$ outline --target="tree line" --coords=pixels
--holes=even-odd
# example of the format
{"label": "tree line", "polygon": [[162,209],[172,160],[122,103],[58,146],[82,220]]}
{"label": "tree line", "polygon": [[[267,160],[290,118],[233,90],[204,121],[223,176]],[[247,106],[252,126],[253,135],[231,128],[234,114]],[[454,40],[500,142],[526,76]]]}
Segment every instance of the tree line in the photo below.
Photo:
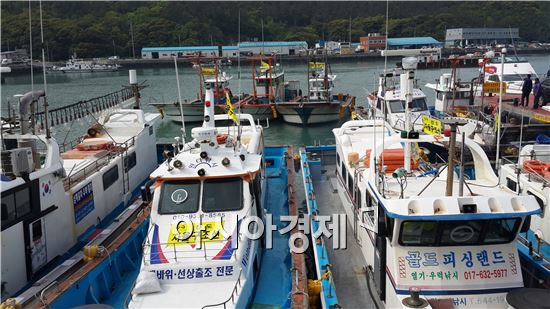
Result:
{"label": "tree line", "polygon": [[[311,2],[307,1],[287,2],[274,1],[268,2],[132,2],[126,1],[104,2],[83,2],[59,1],[42,3],[45,46],[48,60],[64,60],[74,53],[81,57],[89,58],[116,55],[123,57],[139,56],[142,47],[180,46],[197,45],[235,45],[239,41],[302,40],[312,44],[320,40],[348,41],[350,36],[353,42],[359,42],[359,37],[375,32],[386,33],[386,2]],[[446,28],[475,27],[518,27],[522,41],[550,41],[550,21],[548,17],[550,2],[431,2],[388,2],[389,7],[388,32],[390,37],[431,36],[443,42]],[[29,48],[29,2],[1,1],[0,6],[2,16],[0,26],[2,51],[18,48]],[[31,2],[33,50],[36,54],[40,52],[39,2]]]}

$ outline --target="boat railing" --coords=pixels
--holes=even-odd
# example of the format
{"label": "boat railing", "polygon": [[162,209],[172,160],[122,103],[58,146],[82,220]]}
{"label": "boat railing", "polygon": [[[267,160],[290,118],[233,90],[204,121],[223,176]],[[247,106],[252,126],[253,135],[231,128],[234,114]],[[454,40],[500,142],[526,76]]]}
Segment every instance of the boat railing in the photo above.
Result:
{"label": "boat railing", "polygon": [[[198,250],[189,251],[177,250],[177,247],[181,247],[181,245],[176,243],[150,243],[147,239],[143,246],[143,252],[149,253],[144,255],[143,263],[146,265],[151,265],[151,261],[159,260],[164,257],[168,263],[176,263],[184,261],[188,262],[191,259],[203,261],[207,261],[218,254],[221,248],[207,248],[207,242],[203,241],[200,245],[202,246],[202,254],[198,255]],[[164,249],[162,253],[153,253],[150,249],[154,247],[160,247]],[[234,249],[230,256],[224,256],[224,259],[229,260],[233,259],[237,253]]]}
{"label": "boat railing", "polygon": [[[523,173],[528,175],[529,181],[533,181],[544,184],[544,186],[550,186],[550,179],[547,178],[539,173],[538,171],[524,166],[519,163],[520,159],[521,158],[529,160],[537,160],[536,155],[526,154],[527,155],[506,156],[502,156],[502,165],[512,165],[516,173]],[[538,154],[550,155],[550,152],[545,152],[537,151]]]}
{"label": "boat railing", "polygon": [[238,296],[238,290],[241,286],[241,280],[242,270],[241,268],[240,272],[231,294],[229,298],[225,301],[220,303],[203,306],[202,309],[207,308],[209,308],[223,306],[224,309],[227,308],[227,305],[231,300],[232,304],[235,304],[235,296]]}
{"label": "boat railing", "polygon": [[97,171],[108,164],[111,160],[113,158],[119,155],[123,155],[127,150],[129,148],[135,145],[135,137],[132,137],[127,140],[121,143],[115,142],[113,146],[108,151],[92,162],[91,162],[73,174],[70,173],[67,177],[63,179],[63,182],[65,190],[68,190],[81,181],[93,173]]}

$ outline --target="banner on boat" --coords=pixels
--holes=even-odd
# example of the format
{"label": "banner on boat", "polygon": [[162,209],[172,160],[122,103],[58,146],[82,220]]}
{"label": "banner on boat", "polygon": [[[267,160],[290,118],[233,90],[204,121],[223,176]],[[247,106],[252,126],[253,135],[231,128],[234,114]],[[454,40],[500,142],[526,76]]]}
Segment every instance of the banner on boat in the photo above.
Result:
{"label": "banner on boat", "polygon": [[[500,83],[498,82],[484,82],[483,85],[483,93],[500,93]],[[502,89],[504,95],[506,92],[506,82],[503,82],[502,85]]]}
{"label": "banner on boat", "polygon": [[76,223],[80,222],[85,216],[92,212],[94,208],[94,204],[93,189],[92,182],[90,182],[77,191],[73,193],[73,202],[75,222]]}
{"label": "banner on boat", "polygon": [[216,70],[215,68],[211,68],[205,67],[206,68],[201,68],[201,74],[204,75],[214,75],[216,74]]}
{"label": "banner on boat", "polygon": [[[192,222],[182,220],[176,223],[171,224],[167,243],[170,245],[196,245],[200,243],[213,242],[220,242],[224,240],[223,233],[223,226],[221,221],[201,222]],[[200,232],[200,238],[197,236]]]}
{"label": "banner on boat", "polygon": [[499,282],[503,283],[510,282],[517,282],[521,275],[519,260],[513,244],[502,246],[469,247],[457,248],[458,247],[422,248],[397,249],[397,271],[398,285],[420,285],[427,289],[431,286],[435,289],[440,289],[442,285],[475,289],[477,282]]}
{"label": "banner on boat", "polygon": [[312,69],[324,69],[325,65],[325,63],[321,62],[309,62],[309,68]]}
{"label": "banner on boat", "polygon": [[442,122],[439,120],[423,115],[422,118],[423,128],[423,132],[424,132],[431,135],[441,135],[442,131]]}

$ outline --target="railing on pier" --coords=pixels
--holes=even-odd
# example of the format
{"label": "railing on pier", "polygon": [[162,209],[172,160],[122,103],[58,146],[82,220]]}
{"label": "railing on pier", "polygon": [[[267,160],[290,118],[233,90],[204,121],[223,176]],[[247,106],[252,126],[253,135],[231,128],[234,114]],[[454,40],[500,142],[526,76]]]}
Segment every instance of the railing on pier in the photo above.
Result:
{"label": "railing on pier", "polygon": [[[98,97],[83,101],[78,102],[58,108],[48,110],[48,119],[50,123],[46,124],[45,121],[45,112],[37,112],[35,116],[35,120],[43,129],[47,126],[51,127],[62,124],[69,123],[75,120],[83,118],[90,114],[94,114],[110,108],[121,106],[123,102],[129,100],[135,95],[131,88],[123,88],[123,89]],[[147,86],[141,85],[138,90],[141,90]]]}

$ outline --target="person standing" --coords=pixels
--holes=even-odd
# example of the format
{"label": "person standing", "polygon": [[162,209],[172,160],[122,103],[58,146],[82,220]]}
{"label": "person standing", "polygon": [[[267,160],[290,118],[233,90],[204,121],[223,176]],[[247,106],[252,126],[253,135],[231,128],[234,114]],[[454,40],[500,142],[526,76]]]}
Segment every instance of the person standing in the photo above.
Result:
{"label": "person standing", "polygon": [[[526,78],[523,80],[522,93],[521,101],[520,106],[526,106],[528,107],[529,103],[529,97],[531,93],[533,86],[530,73],[528,74]],[[524,104],[524,102],[525,98],[527,102]]]}
{"label": "person standing", "polygon": [[534,100],[534,104],[533,109],[537,109],[539,106],[539,101],[542,95],[542,88],[540,83],[539,78],[535,78],[535,83],[533,88]]}

